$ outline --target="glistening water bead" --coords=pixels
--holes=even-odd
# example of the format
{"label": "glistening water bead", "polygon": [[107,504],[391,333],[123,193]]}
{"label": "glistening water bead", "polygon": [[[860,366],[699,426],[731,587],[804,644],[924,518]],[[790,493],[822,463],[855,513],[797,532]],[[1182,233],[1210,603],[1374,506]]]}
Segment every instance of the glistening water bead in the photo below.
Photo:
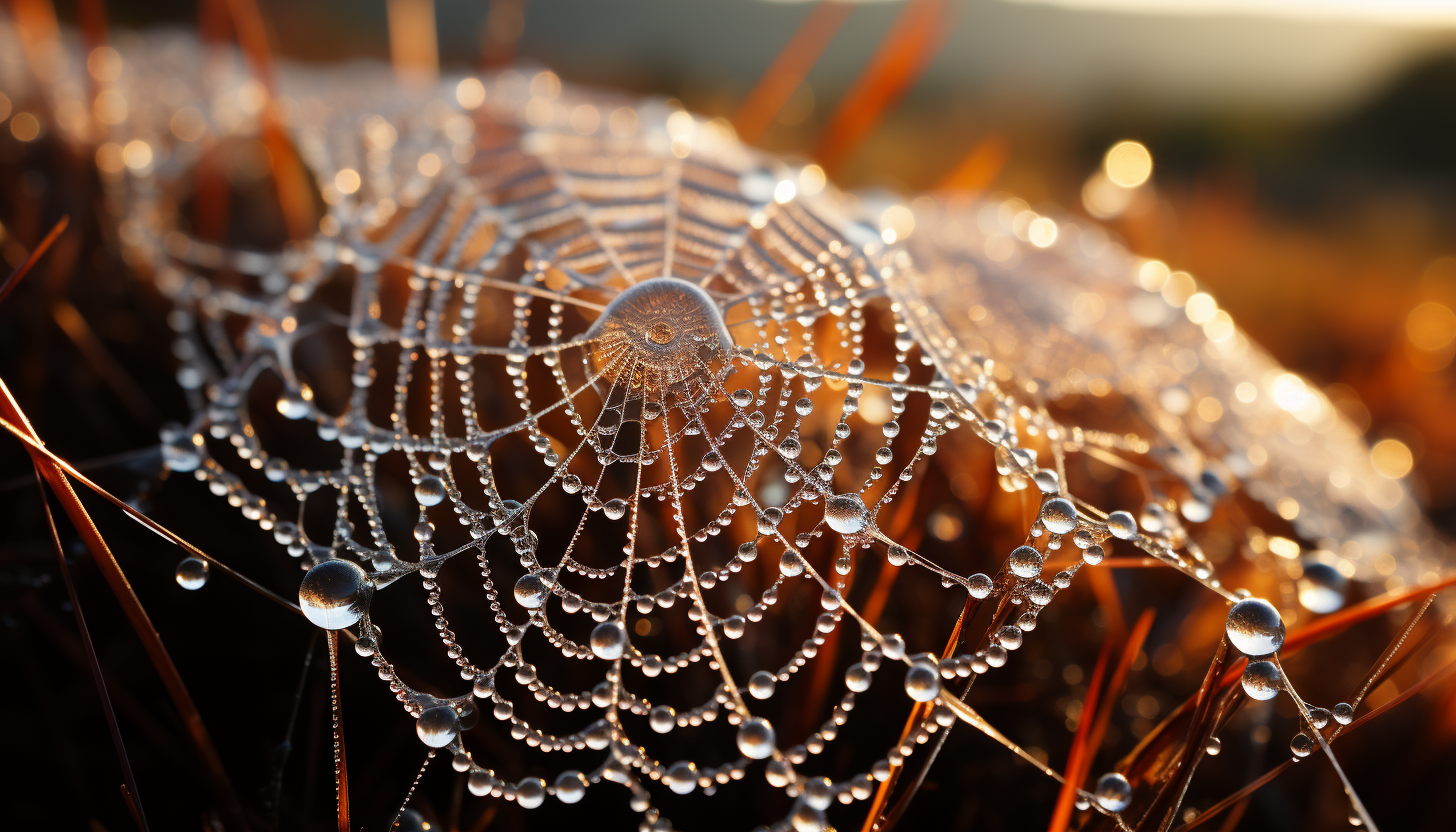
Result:
{"label": "glistening water bead", "polygon": [[450,744],[459,733],[460,723],[458,715],[454,708],[449,705],[436,705],[424,710],[416,721],[416,732],[421,741],[426,745],[433,748],[441,748]]}
{"label": "glistening water bead", "polygon": [[615,621],[609,621],[597,625],[593,630],[590,637],[590,647],[594,655],[601,659],[611,661],[622,657],[628,642],[628,636],[621,624]]}
{"label": "glistening water bead", "polygon": [[[1200,424],[1231,470],[1249,468],[1245,445],[1256,434],[1269,460],[1239,478],[1250,498],[1298,501],[1297,535],[1353,543],[1391,517],[1357,498],[1372,491],[1358,470],[1341,496],[1328,489],[1330,467],[1370,451],[1266,406],[1267,365],[1241,357],[1242,335],[1210,351],[1205,328],[1153,326],[1125,290],[1169,313],[1175,308],[1139,288],[1146,267],[1083,221],[1067,219],[1055,245],[1035,251],[997,231],[1016,257],[976,274],[987,248],[975,217],[1025,205],[916,200],[916,236],[888,249],[858,241],[865,206],[834,193],[777,200],[776,187],[805,181],[683,112],[614,102],[641,130],[562,131],[563,118],[605,103],[581,90],[517,100],[505,79],[464,78],[492,102],[484,110],[435,100],[420,119],[418,101],[365,89],[373,117],[329,93],[360,83],[354,70],[310,79],[310,105],[288,120],[327,189],[345,164],[361,187],[330,202],[323,235],[283,257],[197,245],[156,202],[186,158],[184,146],[167,144],[168,164],[107,179],[126,221],[143,227],[128,253],[155,267],[158,288],[173,298],[183,385],[205,402],[187,426],[164,431],[162,457],[172,471],[189,472],[298,556],[315,563],[324,549],[377,567],[381,586],[417,562],[445,648],[513,740],[548,751],[612,750],[591,777],[629,787],[647,826],[669,826],[650,792],[712,790],[746,773],[736,763],[705,770],[653,758],[634,731],[687,734],[725,714],[740,723],[726,754],[773,758],[772,726],[741,708],[798,692],[789,679],[848,657],[819,634],[853,638],[857,584],[819,586],[822,562],[847,579],[861,544],[885,553],[883,566],[963,568],[958,552],[917,554],[877,533],[870,511],[910,519],[937,487],[972,461],[924,456],[990,441],[1003,482],[1042,502],[1031,529],[996,527],[986,539],[1037,538],[1037,547],[1013,554],[999,589],[1017,609],[979,652],[938,662],[915,649],[905,692],[930,703],[946,679],[1006,666],[1011,648],[1036,649],[1036,613],[1086,565],[1102,562],[1104,532],[1163,559],[1182,560],[1212,589],[1215,569],[1182,541],[1177,516],[1155,502],[1140,527],[1129,512],[1098,510],[1099,494],[1074,457],[1100,444],[1161,482],[1188,481],[1189,422],[1158,405],[1172,377],[1230,388],[1246,376],[1258,394],[1252,408],[1227,407],[1217,424]],[[353,384],[354,397],[315,402],[298,380],[286,379],[280,410],[341,454],[333,469],[308,471],[250,422],[249,404],[262,399],[254,369],[285,353],[280,314],[311,322],[322,276],[354,292],[347,330],[354,366],[311,366],[322,392]],[[852,709],[848,698],[813,737],[763,765],[768,783],[797,797],[783,827],[823,832],[833,803],[869,800],[905,749],[837,783],[790,767],[834,756],[833,735]],[[1160,418],[1120,436],[1095,435],[1056,412],[1071,371],[1085,375],[1089,338],[1116,366],[1098,371],[1126,403]],[[475,549],[508,653],[468,658],[442,608],[458,592],[436,568]],[[575,768],[547,780],[484,769],[463,752],[452,761],[472,793],[513,797],[521,807],[582,801],[589,779]],[[385,655],[372,627],[358,642],[433,745],[475,720],[385,670],[420,658]],[[332,627],[360,621],[373,587],[349,561],[325,561],[305,612]],[[595,582],[616,578],[627,613],[688,606],[687,622],[663,615],[674,656],[635,653],[619,605],[576,594],[581,575]],[[153,106],[144,77],[156,61],[135,61],[112,88],[137,100],[106,141],[164,136],[175,104]],[[842,674],[848,693],[866,692],[882,665],[897,680],[906,639],[860,630],[861,657]],[[788,632],[779,599],[801,600],[807,586],[825,610],[788,665],[758,669]],[[639,666],[606,669],[588,694],[554,692],[552,647],[568,660],[592,656]],[[1307,563],[1297,600],[1313,612],[1341,603],[1343,586],[1318,564]],[[275,512],[289,501],[249,493],[258,462],[266,480],[292,489],[317,538]],[[1102,298],[1104,324],[1090,330],[1061,303],[1027,304],[1066,289]],[[1181,502],[1185,519],[1199,522],[1230,489],[1206,471]],[[181,94],[207,115],[210,144],[241,123],[183,76]],[[545,709],[586,712],[619,704],[633,716],[573,722],[571,740],[551,734]],[[707,690],[689,675],[722,658],[710,703],[666,703],[671,692]],[[1275,695],[1281,683],[1273,663],[1255,661],[1244,682],[1251,695]],[[199,348],[236,319],[249,327],[232,352]],[[1131,799],[1124,779],[1110,774],[1097,784],[1099,808]],[[386,515],[438,506],[400,541]],[[1002,350],[1004,367],[967,349],[978,340],[1035,347],[1026,352]],[[593,546],[562,545],[557,529],[583,516]],[[973,600],[996,597],[993,578],[976,573],[962,583]],[[647,698],[631,688],[641,675],[682,674]],[[890,608],[920,610],[902,582],[894,585]],[[630,523],[647,543],[615,559]],[[486,143],[460,137],[487,124],[506,127]],[[217,262],[252,279],[212,284]],[[462,162],[454,153],[488,145],[490,161]],[[1339,557],[1366,568],[1373,553],[1341,548]],[[612,553],[589,568],[576,558],[585,547]],[[83,82],[86,61],[69,60],[67,85]],[[1354,719],[1348,704],[1310,721]],[[1398,555],[1399,571],[1418,575],[1415,556]],[[1215,513],[1237,538],[1236,512]],[[423,829],[423,818],[407,810],[402,825]],[[1293,581],[1281,581],[1279,599],[1295,599]],[[944,727],[950,711],[932,707],[930,718]],[[713,656],[714,632],[733,654]],[[424,153],[444,168],[424,176]],[[866,696],[859,713],[882,722]],[[655,143],[672,136],[672,160]],[[371,241],[367,254],[342,241]]]}
{"label": "glistening water bead", "polygon": [[1226,632],[1229,640],[1235,648],[1250,656],[1264,656],[1277,652],[1283,644],[1285,636],[1285,627],[1278,611],[1270,602],[1261,598],[1245,598],[1235,603],[1230,609],[1226,624]]}
{"label": "glistening water bead", "polygon": [[367,608],[371,588],[368,577],[361,567],[351,561],[340,559],[330,559],[319,562],[305,574],[299,590],[299,605],[306,617],[317,626],[331,630],[344,629],[358,622]]}
{"label": "glistening water bead", "polygon": [[698,775],[695,764],[688,761],[679,761],[669,766],[662,779],[674,793],[681,795],[689,794],[696,788]]}
{"label": "glistening water bead", "polygon": [[1317,614],[1325,614],[1337,611],[1344,605],[1348,582],[1346,576],[1334,565],[1323,560],[1315,558],[1306,558],[1302,564],[1302,572],[1297,581],[1297,596],[1301,606]]}
{"label": "glistening water bead", "polygon": [[940,693],[940,679],[938,670],[935,664],[924,660],[920,660],[912,663],[906,672],[904,683],[906,692],[914,701],[923,702],[935,699]]}
{"label": "glistening water bead", "polygon": [[514,597],[521,606],[527,609],[538,609],[545,605],[551,591],[550,583],[542,573],[538,571],[525,574],[519,579],[514,588]]}
{"label": "glistening water bead", "polygon": [[775,741],[775,731],[767,720],[757,717],[752,717],[741,723],[737,736],[737,746],[743,755],[751,759],[764,759],[772,755]]}
{"label": "glistening water bead", "polygon": [[1131,804],[1133,794],[1131,785],[1123,774],[1116,772],[1112,772],[1102,775],[1098,780],[1094,789],[1094,797],[1102,808],[1110,812],[1121,812]]}
{"label": "glistening water bead", "polygon": [[1136,520],[1129,511],[1120,510],[1109,513],[1106,523],[1110,533],[1113,537],[1124,540],[1135,539],[1138,535]]}
{"label": "glistening water bead", "polygon": [[1043,557],[1039,551],[1029,546],[1020,546],[1011,553],[1008,562],[1010,571],[1016,576],[1022,578],[1035,578],[1041,574],[1043,563]]}
{"label": "glistening water bead", "polygon": [[825,502],[825,522],[836,532],[846,535],[856,534],[863,530],[867,523],[868,511],[859,493],[838,494]]}
{"label": "glistening water bead", "polygon": [[433,506],[442,502],[447,494],[445,483],[441,478],[433,475],[422,476],[415,488],[414,493],[417,501],[424,506]]}
{"label": "glistening water bead", "polygon": [[1041,521],[1048,531],[1054,534],[1069,534],[1077,527],[1077,515],[1075,505],[1069,500],[1062,497],[1055,497],[1047,500],[1043,503],[1040,514]]}
{"label": "glistening water bead", "polygon": [[1246,693],[1252,698],[1258,700],[1268,700],[1277,696],[1282,686],[1282,676],[1278,668],[1273,662],[1262,660],[1249,662],[1241,678],[1242,685]]}
{"label": "glistening water bead", "polygon": [[181,561],[176,568],[175,579],[182,588],[189,590],[196,590],[201,588],[207,583],[209,576],[209,566],[207,562],[195,557],[188,556]]}
{"label": "glistening water bead", "polygon": [[571,804],[579,802],[585,795],[589,782],[581,771],[573,770],[567,770],[560,773],[556,778],[553,784],[556,798],[564,803]]}

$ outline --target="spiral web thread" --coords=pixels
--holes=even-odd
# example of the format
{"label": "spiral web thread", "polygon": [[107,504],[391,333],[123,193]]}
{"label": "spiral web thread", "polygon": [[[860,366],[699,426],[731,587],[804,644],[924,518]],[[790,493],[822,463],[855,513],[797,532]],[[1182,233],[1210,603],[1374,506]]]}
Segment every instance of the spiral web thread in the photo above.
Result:
{"label": "spiral web thread", "polygon": [[[357,624],[359,654],[368,656],[430,746],[448,751],[472,790],[537,807],[550,795],[571,803],[605,780],[625,786],[646,824],[667,827],[648,785],[713,794],[766,758],[767,781],[797,799],[787,824],[823,828],[828,806],[865,800],[931,736],[962,719],[1058,781],[1062,775],[993,727],[947,685],[1002,667],[1048,605],[1117,538],[1235,602],[1177,513],[1198,524],[1239,484],[1268,505],[1296,494],[1300,533],[1339,551],[1350,574],[1396,586],[1429,582],[1441,559],[1401,488],[1375,476],[1359,438],[1316,390],[1300,387],[1216,313],[1180,316],[1192,294],[1167,291],[1179,279],[1129,255],[1092,228],[1062,219],[1055,243],[1027,243],[1023,202],[916,201],[914,237],[886,245],[875,201],[826,190],[810,173],[740,147],[726,128],[656,102],[634,102],[562,88],[550,73],[456,80],[426,101],[396,91],[377,68],[286,73],[280,108],[327,207],[316,238],[276,252],[229,250],[185,236],[168,184],[184,177],[210,142],[255,129],[260,91],[231,58],[209,64],[189,40],[154,36],[128,50],[107,89],[128,105],[116,124],[60,123],[73,140],[93,143],[129,255],[175,303],[176,355],[197,416],[162,438],[168,467],[195,475],[308,566],[343,561],[361,564],[356,585],[303,593],[304,607],[339,627]],[[945,436],[963,432],[992,444],[1002,487],[1037,495],[1041,509],[1000,573],[965,576],[903,545],[886,532]],[[848,601],[854,574],[869,565],[922,568],[969,605],[990,597],[1004,626],[962,655],[915,652]],[[905,665],[906,694],[934,706],[869,770],[839,781],[807,775],[852,718],[856,698],[890,662]],[[435,697],[402,679],[370,604],[419,581],[442,648],[468,690]],[[861,646],[828,722],[790,745],[755,710],[842,630]],[[473,555],[504,647],[497,655],[468,654],[445,613],[443,568]],[[788,661],[740,671],[733,643],[773,623],[776,603],[807,590],[824,610]],[[525,745],[570,758],[552,782],[495,771],[472,754],[467,729],[484,710]],[[1135,472],[1152,496],[1138,521],[1085,502],[1066,487],[1069,453]],[[1101,384],[1123,388],[1145,418],[1145,433],[1103,431],[1062,422],[1048,405]],[[717,762],[654,759],[628,715],[646,718],[653,732],[696,731],[720,719],[739,728],[737,746]],[[699,644],[666,656],[638,648],[635,624],[680,602]],[[693,672],[702,664],[714,690],[703,702],[662,702],[633,691],[633,679]],[[1213,428],[1183,415],[1179,397],[1213,395],[1233,403],[1243,381],[1270,393]],[[337,464],[297,466],[270,452],[266,441],[301,425]],[[512,695],[595,716],[555,734],[520,715]],[[1121,826],[1132,790],[1114,774],[1078,800]],[[585,691],[556,690],[550,681],[560,661],[598,663],[601,681]],[[1102,325],[1091,328],[1057,288],[1097,290],[1106,299]],[[338,368],[297,365],[310,338],[353,362],[346,390]],[[413,532],[387,528],[403,480],[413,492]],[[1081,371],[1090,352],[1131,358],[1099,377]],[[48,89],[63,115],[78,83],[66,75]],[[1354,485],[1332,496],[1321,484],[1339,466]],[[1320,719],[1297,697],[1306,724],[1327,752]],[[1263,463],[1243,453],[1254,436],[1263,440]],[[569,528],[563,547],[541,545]]]}

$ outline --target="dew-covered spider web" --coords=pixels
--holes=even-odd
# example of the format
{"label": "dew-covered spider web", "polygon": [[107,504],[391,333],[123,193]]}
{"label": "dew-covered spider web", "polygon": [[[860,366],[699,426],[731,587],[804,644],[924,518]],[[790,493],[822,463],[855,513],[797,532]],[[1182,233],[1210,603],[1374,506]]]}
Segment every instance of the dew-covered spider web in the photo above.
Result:
{"label": "dew-covered spider web", "polygon": [[[669,105],[563,87],[551,72],[456,78],[424,93],[401,92],[378,66],[283,71],[274,98],[230,54],[206,54],[184,37],[148,36],[105,56],[101,85],[120,116],[65,122],[85,69],[75,58],[47,88],[64,132],[94,150],[128,258],[171,300],[178,374],[195,416],[163,435],[167,467],[195,479],[272,536],[304,569],[299,605],[315,625],[350,632],[429,750],[466,774],[469,792],[533,807],[616,789],[649,827],[667,829],[682,798],[730,800],[745,824],[815,831],[881,811],[897,775],[960,721],[999,744],[1008,766],[1019,760],[1060,783],[1064,767],[982,716],[974,681],[1013,662],[1025,641],[1059,638],[1037,622],[1107,557],[1151,558],[1232,604],[1228,639],[1252,660],[1242,686],[1256,700],[1288,691],[1304,717],[1292,753],[1305,757],[1351,720],[1359,699],[1328,712],[1300,700],[1278,666],[1289,609],[1338,610],[1351,580],[1395,590],[1434,581],[1443,559],[1402,484],[1376,474],[1360,435],[1316,388],[1278,368],[1187,275],[1133,256],[1096,227],[1006,198],[923,198],[888,215],[893,199],[836,192],[817,172],[740,146],[727,126]],[[199,166],[241,156],[269,117],[281,124],[311,178],[318,230],[275,251],[204,241]],[[953,473],[978,462],[985,485],[1018,510],[980,514],[964,535],[998,541],[994,559],[926,533],[926,490],[976,491]],[[1076,808],[1123,829],[1164,796],[1157,783],[1096,771],[1075,789]],[[1224,584],[1204,528],[1236,527],[1241,558],[1281,565],[1272,605]],[[435,657],[392,650],[390,631],[427,615],[438,640]],[[482,732],[529,748],[532,771],[499,768]],[[775,815],[744,799],[765,785],[787,797]],[[201,586],[206,566],[186,561],[178,582]],[[1190,738],[1193,758],[1219,751],[1213,735]],[[1374,826],[1351,789],[1352,813]]]}

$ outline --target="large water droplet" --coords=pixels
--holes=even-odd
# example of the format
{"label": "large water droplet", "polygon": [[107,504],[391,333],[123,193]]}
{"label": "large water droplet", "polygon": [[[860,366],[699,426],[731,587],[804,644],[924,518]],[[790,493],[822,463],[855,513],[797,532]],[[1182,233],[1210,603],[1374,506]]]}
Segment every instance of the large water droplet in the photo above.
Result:
{"label": "large water droplet", "polygon": [[1336,566],[1324,560],[1315,558],[1306,558],[1303,563],[1303,571],[1297,582],[1298,598],[1301,605],[1312,612],[1320,614],[1330,613],[1338,610],[1344,605],[1348,579]]}
{"label": "large water droplet", "polygon": [[317,626],[332,630],[344,629],[356,623],[362,616],[368,604],[369,582],[364,570],[353,562],[340,559],[324,560],[311,568],[302,581],[299,591],[299,604],[306,617]]}
{"label": "large water droplet", "polygon": [[593,653],[599,658],[610,661],[621,658],[629,641],[625,630],[619,622],[609,621],[597,625],[593,630],[590,637],[590,646]]}
{"label": "large water droplet", "polygon": [[183,589],[194,590],[202,588],[207,582],[209,577],[209,566],[207,562],[195,557],[187,557],[178,564],[175,574],[176,581]]}
{"label": "large water droplet", "polygon": [[1291,751],[1296,758],[1301,758],[1308,757],[1312,752],[1315,746],[1315,741],[1307,734],[1301,732],[1294,735],[1291,740],[1290,747]]}
{"label": "large water droplet", "polygon": [[539,778],[525,778],[516,784],[516,801],[522,808],[531,809],[538,807],[543,804],[546,794],[546,782]]}
{"label": "large water droplet", "polygon": [[1043,557],[1039,551],[1029,546],[1021,546],[1013,550],[1009,558],[1009,567],[1011,572],[1018,577],[1025,578],[1033,578],[1040,575],[1043,564]]}
{"label": "large water droplet", "polygon": [[421,478],[415,489],[416,500],[423,506],[433,506],[442,502],[446,495],[446,489],[444,481],[439,476],[427,475]]}
{"label": "large water droplet", "polygon": [[656,733],[668,733],[676,726],[676,714],[672,707],[665,705],[658,705],[653,707],[649,714],[649,725]]}
{"label": "large water droplet", "polygon": [[775,731],[767,720],[757,717],[753,717],[746,720],[740,725],[737,737],[737,744],[741,753],[750,759],[764,759],[772,755],[775,741]]}
{"label": "large water droplet", "polygon": [[582,772],[575,770],[567,770],[560,773],[556,778],[554,783],[555,795],[562,803],[573,804],[579,802],[584,796],[589,784]]}
{"label": "large water droplet", "polygon": [[1247,695],[1256,700],[1269,700],[1278,695],[1282,681],[1282,677],[1277,666],[1272,661],[1253,661],[1247,666],[1241,678],[1242,685]]}
{"label": "large water droplet", "polygon": [[1040,516],[1041,521],[1047,530],[1055,534],[1064,534],[1071,533],[1077,526],[1077,516],[1075,507],[1071,501],[1065,498],[1055,497],[1045,501],[1042,506]]}
{"label": "large water droplet", "polygon": [[1110,532],[1116,538],[1126,540],[1135,539],[1138,535],[1138,531],[1136,521],[1132,514],[1126,511],[1114,511],[1107,517],[1107,525]]}
{"label": "large water droplet", "polygon": [[994,588],[994,582],[990,577],[982,573],[977,573],[970,576],[967,580],[967,586],[969,594],[974,598],[979,600],[984,599],[989,596]]}
{"label": "large water droplet", "polygon": [[517,582],[514,588],[514,595],[517,602],[523,607],[529,609],[539,609],[545,605],[549,597],[551,589],[551,584],[546,575],[539,571],[535,571],[522,576]]}
{"label": "large water droplet", "polygon": [[1117,772],[1112,772],[1102,775],[1097,781],[1094,791],[1094,797],[1102,808],[1110,812],[1120,812],[1130,805],[1132,798],[1132,788],[1125,776]]}
{"label": "large water droplet", "polygon": [[1348,703],[1342,702],[1335,705],[1332,710],[1332,715],[1336,722],[1342,725],[1349,725],[1354,719],[1354,708]]}
{"label": "large water droplet", "polygon": [[620,291],[589,329],[591,362],[607,383],[613,383],[630,398],[661,399],[664,394],[705,371],[709,371],[733,349],[733,342],[715,300],[704,290],[691,282],[667,276],[643,281]]}
{"label": "large water droplet", "polygon": [[679,761],[670,765],[662,779],[675,794],[683,795],[691,793],[697,787],[697,770],[694,763],[687,761]]}
{"label": "large water droplet", "polygon": [[913,700],[922,702],[934,699],[940,692],[940,679],[938,669],[935,664],[928,661],[917,661],[912,663],[906,673],[904,685],[906,692]]}
{"label": "large water droplet", "polygon": [[433,748],[440,748],[449,745],[459,733],[460,727],[458,713],[449,705],[438,705],[425,709],[417,720],[416,727],[417,735],[424,744]]}
{"label": "large water droplet", "polygon": [[1261,598],[1246,598],[1234,604],[1230,610],[1226,624],[1226,632],[1231,643],[1242,652],[1251,656],[1263,656],[1277,652],[1284,642],[1285,627],[1278,611],[1270,602]]}
{"label": "large water droplet", "polygon": [[827,818],[823,811],[817,809],[806,803],[798,803],[790,816],[790,825],[795,832],[824,832],[829,828]]}
{"label": "large water droplet", "polygon": [[825,502],[825,522],[836,532],[847,535],[856,534],[863,530],[867,522],[867,509],[860,495],[851,493],[836,495]]}
{"label": "large water droplet", "polygon": [[750,694],[757,699],[768,699],[773,695],[776,683],[774,677],[766,671],[761,670],[756,672],[750,677],[748,685]]}

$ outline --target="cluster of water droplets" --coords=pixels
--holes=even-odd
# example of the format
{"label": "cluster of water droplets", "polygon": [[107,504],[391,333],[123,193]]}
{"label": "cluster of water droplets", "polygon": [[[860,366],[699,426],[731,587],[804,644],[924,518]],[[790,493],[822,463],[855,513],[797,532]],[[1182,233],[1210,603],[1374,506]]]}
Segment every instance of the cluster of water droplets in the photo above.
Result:
{"label": "cluster of water droplets", "polygon": [[[1047,411],[1042,356],[1021,365],[967,349],[966,322],[985,320],[967,258],[953,246],[884,244],[871,203],[823,189],[822,178],[739,146],[726,128],[659,102],[621,101],[562,88],[555,76],[458,78],[423,102],[378,80],[294,71],[295,92],[278,102],[325,204],[317,235],[278,252],[230,249],[186,237],[157,206],[200,153],[195,140],[149,122],[153,107],[115,129],[151,142],[147,165],[103,168],[129,252],[155,269],[157,285],[172,301],[179,378],[196,416],[161,436],[168,469],[194,477],[300,561],[299,608],[318,627],[355,633],[355,649],[395,695],[424,746],[447,754],[474,794],[507,798],[528,809],[615,783],[649,828],[669,828],[652,791],[711,794],[752,774],[793,797],[793,810],[775,826],[823,830],[833,805],[869,801],[929,738],[963,720],[1053,778],[1059,774],[978,716],[968,683],[1004,665],[1034,634],[1042,611],[1115,547],[1175,569],[1232,603],[1226,638],[1250,658],[1242,686],[1256,700],[1292,690],[1276,660],[1285,630],[1277,607],[1225,588],[1188,527],[1203,523],[1240,482],[1240,466],[1203,457],[1176,417],[1162,412],[1146,436],[1102,432],[1059,421]],[[1036,517],[996,571],[966,573],[934,560],[887,532],[948,434],[989,444],[1001,487],[1033,498]],[[922,568],[967,602],[1002,604],[1011,612],[983,641],[944,658],[882,630],[849,600],[856,570]],[[430,693],[405,683],[373,609],[376,598],[421,588],[442,650],[460,673]],[[869,769],[836,779],[812,774],[879,679],[904,689],[914,721]],[[841,632],[860,649],[822,726],[788,738],[762,709]],[[1076,452],[1163,468],[1172,484],[1132,511],[1100,509],[1069,492],[1064,462]],[[1147,271],[1093,228],[1064,221],[1056,246],[1009,245],[1136,292]],[[441,585],[451,561],[474,558],[501,652],[469,654],[448,619]],[[776,644],[796,638],[773,628],[779,600],[808,587],[823,610],[785,662],[744,672],[734,645],[755,627]],[[478,722],[568,760],[550,780],[497,770],[478,758],[468,736]],[[634,737],[627,715],[643,718],[652,734],[693,734],[721,721],[734,728],[733,746],[702,759],[658,760]],[[1297,599],[1315,613],[1339,608],[1352,570],[1344,559],[1305,557]],[[199,114],[209,135],[247,134],[257,123],[243,103],[194,89],[168,99]],[[130,54],[118,91],[137,98],[148,76],[188,78],[195,45]],[[633,681],[692,671],[715,680],[705,701],[667,703],[633,690]],[[651,651],[639,626],[679,604],[697,644],[668,656]],[[1077,795],[1080,808],[1117,816],[1139,796],[1124,774],[1109,771]],[[329,449],[338,463],[294,466],[264,440],[291,431]],[[1290,748],[1308,755],[1328,723],[1350,724],[1354,707],[1305,708],[1307,726]],[[998,216],[1011,202],[926,208],[926,227]],[[559,669],[589,661],[600,679],[585,691],[554,688]],[[521,716],[526,696],[577,725],[558,734]],[[207,562],[189,557],[176,568],[179,586],[197,590],[209,579]],[[1047,311],[1046,324],[1075,330],[1073,318]],[[412,521],[403,535],[391,523],[400,512]]]}

